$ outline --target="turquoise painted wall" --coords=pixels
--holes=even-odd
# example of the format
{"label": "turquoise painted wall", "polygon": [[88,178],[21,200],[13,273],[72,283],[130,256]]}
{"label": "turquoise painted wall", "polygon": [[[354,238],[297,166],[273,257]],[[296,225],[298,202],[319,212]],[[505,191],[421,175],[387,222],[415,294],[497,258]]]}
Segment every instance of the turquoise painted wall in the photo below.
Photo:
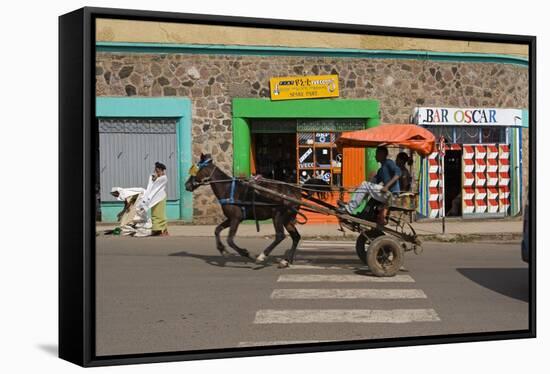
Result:
{"label": "turquoise painted wall", "polygon": [[498,54],[447,52],[436,52],[416,50],[385,50],[351,49],[295,47],[255,46],[229,45],[182,44],[172,43],[142,43],[120,42],[96,42],[96,51],[103,52],[148,53],[154,53],[158,54],[169,53],[238,55],[271,56],[321,56],[347,58],[409,59],[414,59],[440,61],[473,62],[498,63],[513,64],[528,67],[528,59],[512,55]]}
{"label": "turquoise painted wall", "polygon": [[[178,118],[176,130],[178,153],[178,185],[180,189],[180,200],[167,202],[167,217],[171,220],[177,220],[192,221],[193,216],[192,193],[185,190],[184,183],[188,176],[188,171],[192,164],[191,101],[187,98],[167,98],[121,97],[96,97],[96,117],[124,117],[145,118],[149,117],[160,118]],[[116,222],[116,216],[123,206],[123,202],[101,202],[102,220],[106,222]]]}

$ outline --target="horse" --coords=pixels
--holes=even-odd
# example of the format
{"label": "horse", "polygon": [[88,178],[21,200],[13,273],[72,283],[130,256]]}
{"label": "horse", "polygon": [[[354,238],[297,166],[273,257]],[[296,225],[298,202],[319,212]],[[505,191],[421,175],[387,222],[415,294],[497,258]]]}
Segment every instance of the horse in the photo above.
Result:
{"label": "horse", "polygon": [[[201,154],[199,162],[191,167],[189,171],[189,177],[185,184],[186,190],[192,192],[201,185],[210,184],[212,190],[219,202],[226,219],[215,228],[216,249],[225,257],[229,254],[220,238],[221,232],[229,226],[229,233],[227,242],[238,254],[254,261],[258,264],[263,263],[277,245],[286,238],[285,229],[292,239],[292,246],[286,253],[284,259],[279,262],[279,268],[287,267],[294,262],[297,247],[301,237],[296,227],[299,204],[276,197],[263,195],[235,178],[230,177],[214,164],[210,154]],[[275,239],[256,258],[247,250],[238,246],[234,240],[239,224],[246,219],[264,220],[272,219],[275,231]],[[302,190],[299,186],[295,186],[268,179],[257,179],[257,184],[269,189],[299,200],[302,196]],[[308,196],[316,195],[319,199],[325,199],[330,187],[328,183],[319,179],[310,179],[306,183],[315,192],[309,191]]]}

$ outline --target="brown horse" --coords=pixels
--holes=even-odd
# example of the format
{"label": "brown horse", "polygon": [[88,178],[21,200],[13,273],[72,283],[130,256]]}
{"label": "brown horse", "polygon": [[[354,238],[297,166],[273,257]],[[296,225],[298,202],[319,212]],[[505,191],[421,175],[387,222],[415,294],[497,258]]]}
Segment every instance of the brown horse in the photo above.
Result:
{"label": "brown horse", "polygon": [[[293,263],[297,247],[301,237],[296,228],[296,217],[299,208],[298,204],[275,197],[262,195],[238,180],[227,175],[214,164],[209,154],[201,154],[200,161],[189,170],[189,177],[185,184],[186,191],[192,191],[204,184],[210,184],[213,192],[220,203],[226,219],[215,228],[216,247],[224,257],[228,253],[219,235],[225,228],[230,227],[227,243],[242,256],[252,259],[261,264],[272,251],[285,237],[284,229],[288,232],[292,239],[292,245],[285,255],[285,259],[280,262],[279,267],[285,267]],[[258,256],[254,258],[249,251],[238,246],[234,240],[239,224],[246,219],[264,220],[272,219],[276,234],[273,242]],[[261,179],[255,182],[264,187],[300,200],[303,193],[299,187],[281,183],[271,180]],[[315,179],[307,182],[308,186],[320,190],[316,193],[319,198],[326,198],[326,191],[330,191],[330,186],[324,181]]]}

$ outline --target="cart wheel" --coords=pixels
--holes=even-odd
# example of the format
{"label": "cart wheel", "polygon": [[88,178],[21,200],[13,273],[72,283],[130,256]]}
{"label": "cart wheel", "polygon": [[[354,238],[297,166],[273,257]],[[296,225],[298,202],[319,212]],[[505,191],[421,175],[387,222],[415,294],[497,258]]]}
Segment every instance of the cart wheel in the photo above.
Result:
{"label": "cart wheel", "polygon": [[366,255],[366,261],[369,268],[377,277],[391,277],[395,275],[403,265],[404,261],[404,251],[398,242],[393,238],[386,236],[375,238],[368,247]]}
{"label": "cart wheel", "polygon": [[356,252],[358,256],[362,263],[366,265],[367,263],[367,257],[366,250],[367,252],[366,243],[367,239],[364,235],[360,234],[357,239],[356,242]]}
{"label": "cart wheel", "polygon": [[364,233],[361,233],[358,237],[356,241],[356,252],[359,258],[363,264],[367,265],[367,253],[368,245],[367,243],[368,239],[371,241],[375,238],[385,235],[381,232],[377,231],[372,230],[374,231],[369,232],[368,237],[370,238],[366,237]]}

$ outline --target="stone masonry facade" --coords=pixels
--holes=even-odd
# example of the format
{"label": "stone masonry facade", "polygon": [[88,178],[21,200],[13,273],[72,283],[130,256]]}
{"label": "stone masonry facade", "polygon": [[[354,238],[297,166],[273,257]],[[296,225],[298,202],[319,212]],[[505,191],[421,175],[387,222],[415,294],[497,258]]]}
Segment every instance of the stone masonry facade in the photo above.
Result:
{"label": "stone masonry facade", "polygon": [[[197,160],[201,152],[212,154],[215,162],[221,169],[230,174],[232,169],[231,103],[233,98],[269,98],[269,78],[279,76],[330,74],[338,74],[340,79],[340,99],[372,99],[380,101],[382,123],[407,123],[414,106],[528,108],[528,68],[509,64],[448,62],[421,60],[316,57],[254,56],[216,55],[120,53],[98,52],[96,62],[96,96],[137,96],[144,97],[177,96],[191,98],[192,104],[193,161]],[[203,187],[194,192],[194,223],[216,223],[222,220],[222,212],[209,188]],[[523,128],[523,186],[526,191],[528,177],[528,132]]]}

